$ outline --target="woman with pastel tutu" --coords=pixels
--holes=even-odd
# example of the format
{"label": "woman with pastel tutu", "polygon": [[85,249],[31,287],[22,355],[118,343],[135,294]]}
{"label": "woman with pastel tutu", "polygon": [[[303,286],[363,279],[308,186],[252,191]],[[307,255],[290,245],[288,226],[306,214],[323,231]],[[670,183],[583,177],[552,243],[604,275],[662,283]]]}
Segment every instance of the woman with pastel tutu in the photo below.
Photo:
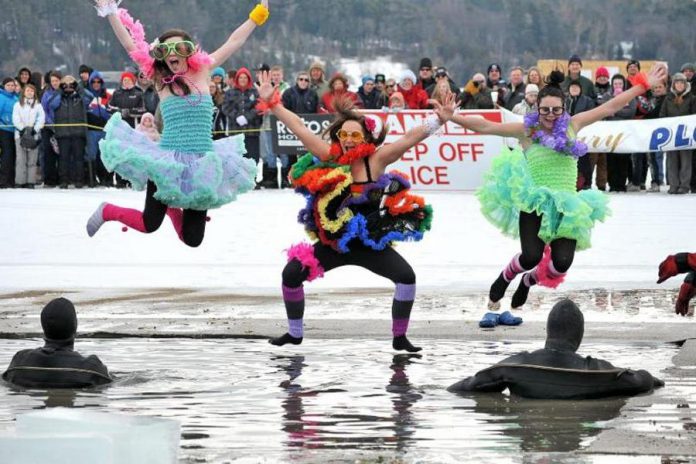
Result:
{"label": "woman with pastel tutu", "polygon": [[164,128],[158,143],[143,133],[133,129],[116,113],[105,127],[106,137],[100,142],[103,164],[132,183],[133,188],[147,191],[144,211],[102,203],[88,220],[87,232],[92,237],[106,221],[116,221],[144,233],[151,233],[159,228],[165,215],[169,216],[180,239],[187,245],[193,247],[200,245],[204,237],[207,210],[219,207],[234,200],[238,194],[253,189],[256,169],[253,161],[243,158],[244,148],[243,135],[213,141],[211,134],[213,103],[208,86],[211,70],[223,63],[242,46],[255,28],[263,24],[269,16],[268,0],[262,0],[251,12],[248,20],[236,29],[219,49],[210,54],[204,53],[186,32],[175,29],[167,31],[150,44],[146,42],[142,23],[134,20],[125,9],[118,8],[120,0],[96,0],[96,7],[100,16],[108,18],[117,38],[148,79],[153,80],[159,95]]}

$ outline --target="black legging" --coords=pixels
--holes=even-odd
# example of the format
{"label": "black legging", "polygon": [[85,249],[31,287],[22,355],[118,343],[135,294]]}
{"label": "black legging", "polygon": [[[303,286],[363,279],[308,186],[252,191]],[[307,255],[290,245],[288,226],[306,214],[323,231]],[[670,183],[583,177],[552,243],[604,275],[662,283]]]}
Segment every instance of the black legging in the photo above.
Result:
{"label": "black legging", "polygon": [[[410,264],[396,251],[390,247],[377,251],[353,241],[350,245],[350,251],[346,253],[339,253],[329,246],[319,242],[314,245],[314,255],[326,272],[341,266],[354,265],[362,267],[390,280],[395,283],[411,285],[416,283],[416,276]],[[282,273],[282,282],[286,287],[295,288],[300,287],[307,278],[309,271],[308,267],[303,270],[302,264],[297,259],[289,261]]]}
{"label": "black legging", "polygon": [[[198,247],[202,242],[204,237],[207,213],[206,210],[199,210],[183,209],[183,215],[181,239],[185,244],[191,247]],[[145,228],[148,233],[156,231],[161,225],[167,212],[168,206],[164,203],[154,197],[157,188],[153,181],[148,180],[145,206],[142,215]]]}
{"label": "black legging", "polygon": [[[530,213],[520,212],[519,225],[520,238],[522,254],[519,259],[520,264],[524,269],[529,270],[533,268],[541,261],[546,243],[540,239],[538,235],[541,225],[542,217],[534,213]],[[561,273],[565,273],[571,267],[573,260],[577,241],[565,238],[559,238],[554,240],[550,243],[551,251],[551,258],[554,268]]]}

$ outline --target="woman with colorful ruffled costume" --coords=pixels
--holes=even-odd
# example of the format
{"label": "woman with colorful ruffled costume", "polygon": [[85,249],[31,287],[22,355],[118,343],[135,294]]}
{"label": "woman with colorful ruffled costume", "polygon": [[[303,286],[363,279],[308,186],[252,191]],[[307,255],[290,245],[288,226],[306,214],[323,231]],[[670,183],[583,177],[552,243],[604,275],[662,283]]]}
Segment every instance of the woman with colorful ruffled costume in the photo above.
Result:
{"label": "woman with colorful ruffled costume", "polygon": [[521,238],[521,252],[514,256],[491,286],[489,308],[496,311],[507,288],[516,275],[524,273],[522,280],[512,298],[512,309],[518,309],[526,302],[530,287],[537,284],[554,288],[561,283],[572,263],[575,251],[590,248],[591,230],[595,221],[602,221],[609,214],[606,194],[590,190],[576,191],[577,159],[586,154],[588,148],[574,137],[583,127],[610,116],[622,109],[627,102],[649,90],[656,83],[665,80],[667,74],[664,66],[656,65],[647,76],[643,74],[637,75],[630,90],[599,107],[570,117],[563,109],[563,93],[559,87],[564,78],[560,71],[553,71],[546,81],[547,85],[539,92],[537,112],[527,115],[523,123],[494,123],[478,117],[454,115],[452,121],[475,132],[519,139],[521,148],[506,150],[493,160],[491,171],[484,177],[484,184],[477,193],[484,216],[506,235]]}
{"label": "woman with colorful ruffled costume", "polygon": [[434,114],[427,117],[422,125],[411,130],[392,144],[382,145],[388,129],[375,118],[355,112],[348,100],[335,99],[336,118],[326,131],[330,144],[307,129],[299,117],[282,106],[279,95],[267,74],[263,72],[258,87],[262,110],[268,109],[300,139],[309,152],[293,165],[289,178],[297,190],[307,198],[307,206],[299,213],[299,220],[316,243],[312,245],[305,243],[294,245],[288,251],[288,263],[282,272],[282,289],[288,320],[288,333],[270,340],[273,345],[300,344],[303,339],[304,295],[303,282],[312,280],[337,267],[348,265],[360,266],[392,281],[396,287],[392,308],[393,349],[414,352],[422,349],[411,344],[406,335],[415,294],[415,274],[408,262],[390,246],[393,241],[419,241],[430,227],[432,210],[421,198],[409,193],[410,184],[406,176],[395,171],[385,174],[386,167],[398,160],[407,150],[434,133],[452,114],[454,107],[453,97],[443,106],[438,104]]}
{"label": "woman with colorful ruffled costume", "polygon": [[135,189],[147,189],[144,212],[103,202],[87,222],[87,232],[92,237],[106,221],[116,221],[144,233],[151,233],[159,228],[165,215],[169,216],[181,241],[192,248],[201,244],[204,235],[207,209],[219,207],[234,200],[238,194],[253,189],[256,167],[252,161],[242,157],[244,150],[243,135],[213,141],[211,134],[213,103],[209,90],[209,77],[212,69],[224,62],[243,45],[255,28],[263,24],[269,16],[268,0],[264,0],[253,9],[248,20],[236,29],[219,49],[210,54],[204,53],[186,32],[179,30],[168,30],[151,44],[146,43],[143,26],[132,18],[125,9],[119,9],[120,0],[96,0],[96,7],[100,16],[108,18],[117,38],[148,79],[153,80],[159,96],[164,128],[159,143],[154,142],[145,135],[134,130],[116,113],[105,127],[106,136],[100,145],[104,166],[129,180]]}

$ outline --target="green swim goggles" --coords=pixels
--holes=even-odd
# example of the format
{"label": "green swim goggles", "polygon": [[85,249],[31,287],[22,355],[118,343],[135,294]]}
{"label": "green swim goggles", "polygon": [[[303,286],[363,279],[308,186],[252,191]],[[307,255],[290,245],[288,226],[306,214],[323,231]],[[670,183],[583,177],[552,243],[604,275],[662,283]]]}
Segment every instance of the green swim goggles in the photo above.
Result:
{"label": "green swim goggles", "polygon": [[159,43],[150,50],[150,55],[157,60],[163,60],[173,52],[178,56],[186,58],[191,56],[196,52],[196,47],[194,43],[187,40],[182,41]]}

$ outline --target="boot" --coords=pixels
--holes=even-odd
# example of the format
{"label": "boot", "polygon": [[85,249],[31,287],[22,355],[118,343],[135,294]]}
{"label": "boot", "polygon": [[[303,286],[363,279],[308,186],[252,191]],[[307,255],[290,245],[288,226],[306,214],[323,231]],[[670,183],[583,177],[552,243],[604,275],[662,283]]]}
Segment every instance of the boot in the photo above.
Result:
{"label": "boot", "polygon": [[261,182],[261,187],[269,189],[278,189],[278,179],[277,181],[278,173],[278,169],[274,168],[268,167],[264,163],[263,170],[263,179]]}

